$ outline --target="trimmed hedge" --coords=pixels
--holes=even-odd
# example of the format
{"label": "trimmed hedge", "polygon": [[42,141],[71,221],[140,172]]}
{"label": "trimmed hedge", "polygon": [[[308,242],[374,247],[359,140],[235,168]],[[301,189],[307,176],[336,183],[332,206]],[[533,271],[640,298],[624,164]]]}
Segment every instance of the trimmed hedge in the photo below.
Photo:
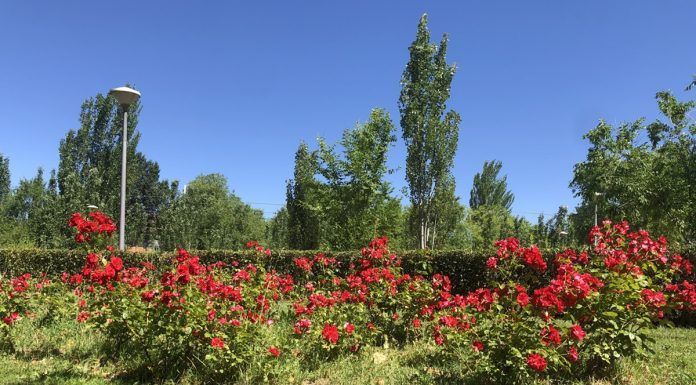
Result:
{"label": "trimmed hedge", "polygon": [[[484,253],[460,250],[411,250],[399,252],[405,272],[412,274],[419,274],[427,276],[437,273],[450,276],[454,293],[463,293],[487,285],[485,262],[492,253]],[[81,250],[51,249],[0,249],[0,273],[10,277],[28,272],[35,276],[44,272],[55,277],[63,272],[78,272],[82,267],[86,256]],[[293,273],[297,278],[299,272],[293,261],[298,257],[315,255],[318,251],[277,250],[269,257],[252,251],[218,250],[189,251],[200,257],[202,263],[238,261],[242,264],[252,263],[262,265],[267,269]],[[124,253],[123,258],[126,266],[135,266],[145,261],[153,263],[158,266],[167,266],[175,254],[172,252],[153,253]],[[356,251],[333,252],[323,251],[328,256],[336,258],[342,266],[347,267],[353,261],[359,258],[360,253]],[[687,258],[696,266],[696,247],[679,249],[678,253]],[[549,263],[552,261],[558,250],[549,249],[541,251]],[[556,273],[550,269],[546,273],[550,278]]]}

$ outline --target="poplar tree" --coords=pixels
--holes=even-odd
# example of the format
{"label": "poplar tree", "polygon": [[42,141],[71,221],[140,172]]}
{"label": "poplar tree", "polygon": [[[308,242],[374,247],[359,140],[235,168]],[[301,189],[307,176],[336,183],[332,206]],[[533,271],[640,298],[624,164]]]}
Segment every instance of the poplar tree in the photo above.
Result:
{"label": "poplar tree", "polygon": [[407,149],[406,164],[406,178],[411,206],[409,222],[410,231],[416,238],[418,247],[424,249],[433,244],[432,239],[436,232],[448,232],[436,229],[446,223],[439,220],[446,215],[442,211],[449,206],[441,201],[456,199],[449,192],[453,190],[454,179],[451,173],[458,140],[458,125],[461,117],[453,110],[446,111],[446,102],[449,98],[451,84],[455,71],[455,65],[451,65],[446,62],[448,36],[444,34],[439,45],[431,44],[429,31],[427,27],[427,15],[423,15],[419,23],[416,38],[409,48],[410,58],[402,76],[402,88],[399,100],[402,134]]}
{"label": "poplar tree", "polygon": [[514,196],[512,192],[507,190],[507,176],[499,177],[499,174],[502,168],[502,162],[494,160],[492,161],[485,161],[481,172],[476,174],[474,177],[469,204],[473,210],[481,206],[500,206],[509,211],[514,201]]}
{"label": "poplar tree", "polygon": [[301,143],[295,155],[294,178],[287,183],[286,204],[288,219],[288,230],[287,234],[288,240],[288,245],[291,249],[306,250],[318,249],[319,244],[319,220],[310,205],[310,200],[311,190],[315,187],[316,183],[314,176],[317,168],[315,156],[310,153],[308,147],[305,143]]}
{"label": "poplar tree", "polygon": [[[86,206],[90,204],[98,206],[100,210],[117,219],[120,205],[120,184],[123,125],[123,114],[115,99],[109,96],[98,94],[82,103],[78,129],[69,131],[60,143],[59,152],[60,157],[57,175],[57,186],[63,204],[67,211],[85,210]],[[157,215],[176,189],[166,181],[159,181],[159,164],[148,159],[136,149],[141,135],[136,129],[141,106],[139,102],[130,106],[128,123],[126,220],[128,224],[126,238],[128,244],[147,245],[155,236]]]}
{"label": "poplar tree", "polygon": [[0,153],[0,202],[1,202],[10,195],[10,187],[11,183],[10,179],[9,158],[5,157],[4,155]]}

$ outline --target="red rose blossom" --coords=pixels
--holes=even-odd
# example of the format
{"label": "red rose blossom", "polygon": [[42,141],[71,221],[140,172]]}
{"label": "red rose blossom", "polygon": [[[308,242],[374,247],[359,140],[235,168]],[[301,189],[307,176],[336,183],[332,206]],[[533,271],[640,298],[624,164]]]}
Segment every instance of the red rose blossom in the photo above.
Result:
{"label": "red rose blossom", "polygon": [[212,347],[221,349],[224,348],[224,342],[221,338],[215,337],[211,339],[211,345]]}
{"label": "red rose blossom", "polygon": [[270,346],[268,349],[269,354],[270,354],[275,357],[279,357],[281,353],[279,348],[275,346]]}
{"label": "red rose blossom", "polygon": [[585,331],[583,330],[581,326],[580,326],[576,324],[570,327],[570,333],[571,337],[579,341],[581,341],[586,335]]}
{"label": "red rose blossom", "polygon": [[547,363],[546,359],[542,356],[538,354],[534,353],[530,353],[532,354],[529,354],[527,360],[527,364],[534,370],[538,372],[542,372],[546,370]]}
{"label": "red rose blossom", "polygon": [[486,266],[490,269],[496,269],[497,267],[497,262],[498,262],[497,258],[493,257],[490,257],[487,261]]}
{"label": "red rose blossom", "polygon": [[577,362],[579,359],[579,355],[577,350],[575,346],[571,346],[569,350],[568,357],[571,362]]}
{"label": "red rose blossom", "polygon": [[328,342],[332,344],[336,344],[338,342],[339,336],[338,329],[335,325],[326,324],[322,332],[322,334],[323,338],[327,340]]}

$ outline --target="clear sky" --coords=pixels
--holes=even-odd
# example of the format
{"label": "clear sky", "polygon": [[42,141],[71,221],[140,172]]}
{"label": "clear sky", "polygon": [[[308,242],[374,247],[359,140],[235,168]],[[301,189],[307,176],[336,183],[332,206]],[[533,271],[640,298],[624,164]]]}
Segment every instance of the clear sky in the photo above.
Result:
{"label": "clear sky", "polygon": [[[696,70],[696,2],[690,1],[319,1],[25,1],[3,1],[0,5],[0,151],[10,158],[13,183],[33,176],[39,166],[49,170],[58,166],[58,143],[68,130],[77,127],[81,102],[92,95],[129,82],[142,92],[140,150],[161,165],[162,177],[186,183],[201,173],[221,172],[228,177],[231,190],[271,216],[285,200],[285,182],[292,174],[294,150],[302,139],[313,145],[318,135],[334,142],[344,129],[366,119],[372,107],[386,107],[398,127],[399,82],[420,15],[428,12],[432,36],[437,40],[444,31],[450,34],[448,60],[458,65],[449,106],[461,114],[460,138],[454,171],[459,196],[467,204],[473,176],[488,159],[500,159],[515,197],[513,212],[535,220],[537,213],[553,214],[559,205],[575,206],[576,201],[568,187],[574,164],[585,158],[587,145],[581,136],[602,118],[614,124],[643,116],[651,120],[657,116],[654,92],[670,88],[681,98],[696,96],[682,92]],[[391,167],[400,169],[390,177],[397,194],[404,184],[404,148],[401,138],[388,158]]]}

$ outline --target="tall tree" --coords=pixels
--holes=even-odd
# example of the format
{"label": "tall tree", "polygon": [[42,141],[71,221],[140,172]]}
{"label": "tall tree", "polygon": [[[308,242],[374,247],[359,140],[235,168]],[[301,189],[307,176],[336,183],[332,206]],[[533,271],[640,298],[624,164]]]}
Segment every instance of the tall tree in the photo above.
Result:
{"label": "tall tree", "polygon": [[48,185],[45,180],[43,170],[39,168],[35,177],[31,179],[22,179],[12,195],[7,201],[5,207],[5,213],[15,225],[24,228],[30,241],[34,246],[43,247],[58,247],[65,246],[68,232],[66,220],[67,216],[58,217],[61,207],[52,183],[54,179],[52,174]]}
{"label": "tall tree", "polygon": [[533,242],[533,226],[528,220],[521,216],[519,216],[514,218],[514,236],[519,239],[522,244],[529,244]]}
{"label": "tall tree", "polygon": [[547,225],[549,242],[551,247],[559,247],[566,246],[573,240],[571,234],[570,218],[567,206],[559,206],[558,210],[554,216],[548,221]]}
{"label": "tall tree", "polygon": [[311,205],[310,197],[312,193],[312,190],[316,188],[316,181],[314,177],[317,167],[317,163],[314,155],[310,153],[308,147],[305,143],[301,143],[295,155],[294,178],[287,183],[286,204],[288,215],[288,246],[293,249],[304,250],[308,250],[317,249],[319,245],[319,220]]}
{"label": "tall tree", "polygon": [[11,184],[9,164],[9,158],[5,157],[1,152],[0,154],[0,202],[5,201],[3,200],[9,196],[11,189]]}
{"label": "tall tree", "polygon": [[[83,103],[80,115],[80,127],[76,130],[70,130],[60,144],[59,152],[60,158],[57,176],[57,187],[62,200],[68,211],[83,210],[89,204],[97,205],[103,211],[116,218],[120,207],[120,183],[123,125],[123,116],[117,103],[112,97],[98,94]],[[128,244],[147,244],[155,234],[157,213],[171,195],[175,186],[170,186],[168,182],[159,180],[159,166],[136,150],[141,135],[136,129],[141,108],[139,102],[130,106],[127,131],[128,135],[127,194],[126,198],[127,206],[126,220],[128,224],[126,238]]]}
{"label": "tall tree", "polygon": [[425,249],[431,242],[431,237],[437,233],[438,219],[442,217],[441,208],[448,205],[435,204],[436,198],[449,199],[447,193],[454,181],[451,171],[458,141],[458,125],[460,121],[459,115],[452,110],[446,111],[446,102],[450,96],[451,83],[455,72],[455,66],[447,64],[446,57],[448,37],[444,34],[439,46],[431,43],[429,31],[427,27],[427,15],[423,15],[419,23],[416,38],[409,48],[410,58],[401,80],[402,88],[399,100],[399,107],[401,118],[402,136],[407,147],[406,168],[406,176],[411,204],[411,228],[417,238],[419,247]]}
{"label": "tall tree", "polygon": [[543,212],[538,216],[537,223],[534,227],[535,238],[535,242],[538,246],[543,248],[548,247],[548,229]]}
{"label": "tall tree", "polygon": [[[580,197],[581,203],[576,209],[576,234],[584,236],[593,224],[595,204],[601,217],[616,220],[627,219],[634,227],[641,227],[655,233],[666,235],[674,242],[693,242],[696,238],[696,123],[688,114],[696,105],[696,101],[679,102],[670,92],[659,92],[656,96],[658,108],[667,119],[656,121],[646,125],[642,119],[629,123],[625,123],[616,128],[602,121],[584,136],[590,143],[586,160],[575,165],[573,179],[570,184],[576,196]],[[596,196],[597,191],[605,194],[601,198]]]}
{"label": "tall tree", "polygon": [[474,209],[483,206],[500,206],[509,211],[514,200],[514,196],[512,192],[507,190],[507,176],[499,177],[499,174],[502,168],[502,162],[494,160],[492,161],[485,161],[483,167],[482,171],[474,176],[473,185],[470,195],[469,206]]}
{"label": "tall tree", "polygon": [[268,246],[273,249],[284,249],[288,248],[288,211],[284,206],[267,222],[266,231],[266,239],[268,242]]}
{"label": "tall tree", "polygon": [[228,190],[226,178],[220,174],[200,175],[188,184],[184,192],[177,196],[168,208],[162,212],[161,245],[162,249],[170,250],[177,246],[195,249],[239,249],[249,240],[263,240],[266,224],[261,211],[254,209],[242,202],[240,198]]}
{"label": "tall tree", "polygon": [[388,149],[395,143],[394,128],[388,113],[381,109],[373,109],[367,122],[345,131],[341,140],[342,156],[336,152],[335,147],[320,140],[318,153],[319,161],[319,174],[326,183],[322,184],[318,190],[317,205],[321,219],[321,237],[323,245],[336,249],[353,249],[364,245],[376,236],[387,235],[392,236],[398,229],[398,218],[400,214],[400,203],[390,195],[393,189],[384,178],[389,171],[386,164]]}

